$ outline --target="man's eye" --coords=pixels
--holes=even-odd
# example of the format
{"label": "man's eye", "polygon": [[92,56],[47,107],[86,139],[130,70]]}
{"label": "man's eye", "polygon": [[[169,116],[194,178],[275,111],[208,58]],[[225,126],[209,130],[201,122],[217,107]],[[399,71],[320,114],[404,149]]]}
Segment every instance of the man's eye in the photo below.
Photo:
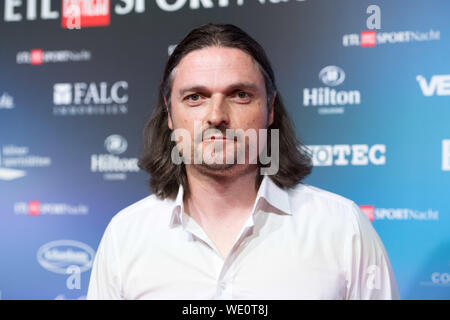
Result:
{"label": "man's eye", "polygon": [[251,94],[248,93],[244,91],[236,91],[234,95],[239,101],[237,102],[246,103],[247,103],[251,101]]}
{"label": "man's eye", "polygon": [[198,94],[192,94],[188,96],[185,98],[192,101],[198,101],[200,99],[200,95]]}
{"label": "man's eye", "polygon": [[237,95],[238,97],[244,99],[248,97],[249,96],[248,93],[241,91],[239,91]]}

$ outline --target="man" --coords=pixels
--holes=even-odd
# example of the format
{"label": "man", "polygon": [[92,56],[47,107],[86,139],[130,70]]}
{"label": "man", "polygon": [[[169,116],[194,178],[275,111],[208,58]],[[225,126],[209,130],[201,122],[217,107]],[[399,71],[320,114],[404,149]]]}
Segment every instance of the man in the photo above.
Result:
{"label": "man", "polygon": [[[311,172],[310,155],[297,140],[276,88],[273,71],[262,47],[242,30],[234,26],[209,24],[193,30],[180,42],[168,60],[160,87],[159,102],[145,130],[145,149],[139,165],[151,175],[150,187],[153,194],[121,211],[110,222],[101,241],[93,267],[87,299],[395,299],[399,297],[391,265],[382,243],[368,220],[351,200],[299,182]],[[256,135],[256,140],[247,135],[243,141],[228,133],[240,131],[249,132],[267,132],[266,136]],[[273,164],[261,160],[263,152],[270,153]],[[241,150],[245,153],[244,161],[236,161]],[[257,144],[256,158],[250,152]],[[183,159],[182,164],[176,161],[178,155]]]}

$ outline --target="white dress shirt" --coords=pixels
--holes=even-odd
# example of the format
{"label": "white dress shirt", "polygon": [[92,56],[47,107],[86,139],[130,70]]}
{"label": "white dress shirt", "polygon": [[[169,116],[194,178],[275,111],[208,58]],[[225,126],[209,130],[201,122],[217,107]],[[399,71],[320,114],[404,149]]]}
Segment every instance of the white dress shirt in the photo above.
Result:
{"label": "white dress shirt", "polygon": [[223,259],[214,245],[199,224],[183,211],[183,186],[180,187],[175,201],[169,199],[161,200],[154,195],[150,195],[119,212],[110,222],[100,243],[92,269],[87,299],[256,299],[399,299],[398,290],[389,258],[381,241],[368,219],[352,201],[335,194],[302,183],[289,190],[280,189],[268,176],[264,176],[258,191],[252,213],[240,231],[227,257]]}

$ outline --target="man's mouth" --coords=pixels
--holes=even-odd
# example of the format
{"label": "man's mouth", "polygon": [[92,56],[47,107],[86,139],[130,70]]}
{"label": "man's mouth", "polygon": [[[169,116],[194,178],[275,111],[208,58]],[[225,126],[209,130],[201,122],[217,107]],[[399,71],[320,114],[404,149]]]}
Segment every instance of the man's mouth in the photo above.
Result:
{"label": "man's mouth", "polygon": [[204,141],[218,141],[229,140],[231,139],[227,139],[227,137],[223,135],[215,135],[208,137],[203,140]]}
{"label": "man's mouth", "polygon": [[206,139],[204,140],[227,140],[226,136],[212,136]]}

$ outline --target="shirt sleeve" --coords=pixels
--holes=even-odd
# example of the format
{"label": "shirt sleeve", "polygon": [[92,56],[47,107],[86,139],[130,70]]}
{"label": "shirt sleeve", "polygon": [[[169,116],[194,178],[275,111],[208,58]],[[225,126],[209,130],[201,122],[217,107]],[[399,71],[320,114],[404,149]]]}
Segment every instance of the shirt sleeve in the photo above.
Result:
{"label": "shirt sleeve", "polygon": [[352,209],[354,217],[353,234],[347,246],[347,260],[349,263],[349,268],[347,276],[347,287],[346,298],[349,299],[367,300],[371,299],[378,300],[393,300],[400,299],[397,285],[391,264],[386,251],[382,242],[366,215],[361,211],[357,205],[353,202]]}
{"label": "shirt sleeve", "polygon": [[107,227],[102,238],[98,248],[92,269],[87,296],[87,300],[110,300],[123,299],[121,292],[121,284],[120,267],[113,230],[112,220]]}

